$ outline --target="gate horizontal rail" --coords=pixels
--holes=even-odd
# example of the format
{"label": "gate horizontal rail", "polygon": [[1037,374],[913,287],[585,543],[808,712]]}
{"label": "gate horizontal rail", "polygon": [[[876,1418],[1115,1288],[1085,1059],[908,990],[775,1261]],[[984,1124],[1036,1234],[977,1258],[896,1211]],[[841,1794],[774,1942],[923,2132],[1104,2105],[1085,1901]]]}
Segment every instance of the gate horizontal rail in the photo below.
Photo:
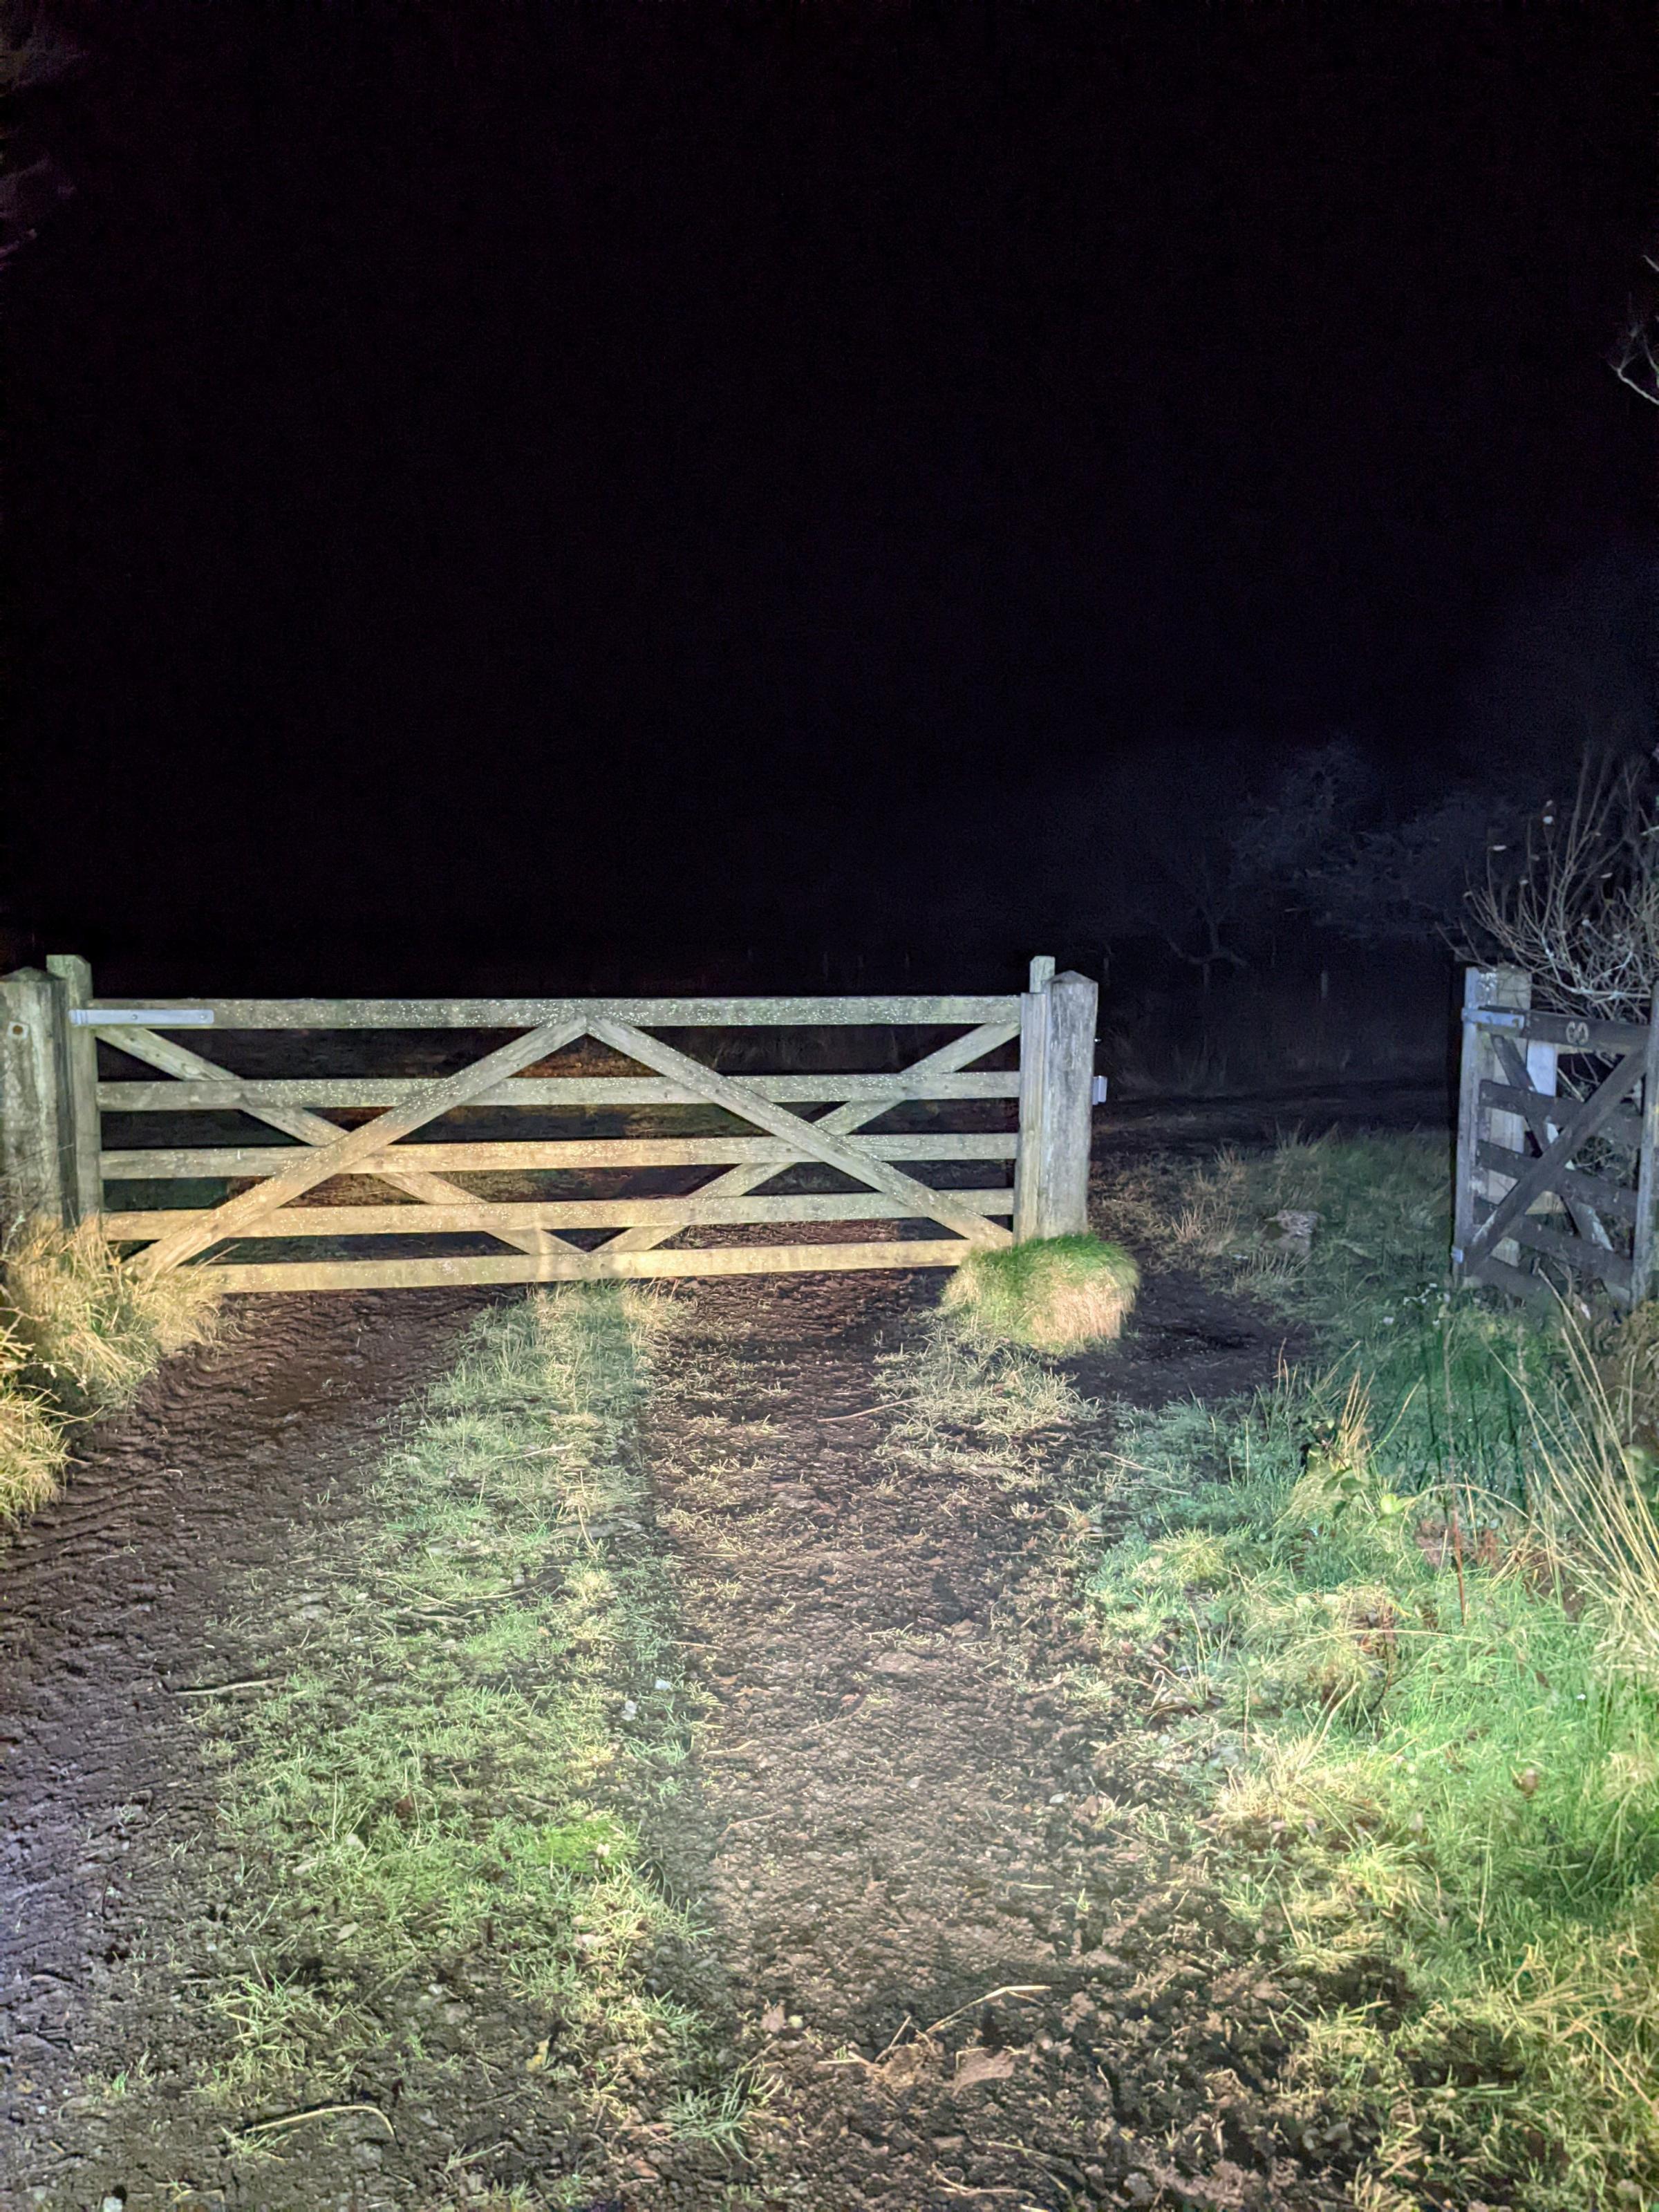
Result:
{"label": "gate horizontal rail", "polygon": [[[774,1170],[805,1162],[808,1155],[783,1139],[716,1135],[684,1138],[410,1142],[395,1148],[396,1161],[441,1170],[495,1173],[584,1169],[769,1164]],[[240,1179],[276,1174],[291,1151],[285,1145],[112,1150],[100,1154],[105,1180]],[[1013,1160],[1018,1154],[1018,1133],[951,1133],[864,1137],[862,1145],[874,1158],[921,1164],[946,1160]],[[358,1175],[384,1175],[395,1157],[392,1150],[358,1164]]]}
{"label": "gate horizontal rail", "polygon": [[534,1255],[282,1263],[214,1262],[214,1279],[232,1292],[424,1288],[447,1285],[621,1280],[955,1267],[963,1256],[961,1248],[944,1238],[863,1243],[736,1247],[635,1252],[552,1253]]}
{"label": "gate horizontal rail", "polygon": [[[44,975],[27,969],[1,980],[0,1089],[9,1210],[73,1220],[96,1212],[112,1243],[142,1247],[128,1263],[144,1274],[201,1263],[228,1290],[365,1288],[956,1265],[972,1249],[1085,1228],[1096,987],[1040,959],[1024,994],[741,999],[188,1000],[94,998],[86,963],[55,955]],[[449,1074],[240,1073],[198,1049],[217,1031],[291,1031],[312,1039],[335,1030],[512,1032]],[[901,1070],[725,1073],[688,1049],[700,1030],[966,1028]],[[709,1133],[478,1136],[477,1112],[550,1114],[690,1108],[728,1124]],[[239,1113],[273,1132],[268,1142],[106,1145],[104,1116]],[[670,1168],[708,1169],[712,1177],[692,1192],[572,1190],[567,1180],[508,1194],[448,1180]],[[890,1242],[709,1243],[710,1228],[767,1229],[823,1222],[898,1224]],[[240,1187],[216,1205],[109,1205],[105,1187],[206,1180]],[[242,1260],[240,1244],[294,1240],[393,1240],[392,1255]],[[938,1113],[965,1103],[1018,1104],[1014,1130],[939,1128]],[[975,1162],[1013,1165],[1013,1180],[965,1188],[922,1180],[917,1168]],[[587,1037],[629,1072],[558,1071],[558,1054]],[[832,1171],[843,1188],[801,1191],[762,1188],[797,1165]],[[408,1239],[494,1238],[495,1250],[410,1253]],[[904,1105],[929,1109],[929,1127],[911,1132],[869,1127]],[[346,1184],[366,1176],[403,1194],[403,1202],[362,1203]],[[160,1073],[138,1081],[98,1065],[100,1046]],[[975,1065],[1018,1039],[1017,1069]],[[683,1230],[698,1232],[694,1246],[664,1249]],[[568,1238],[614,1231],[597,1248]]]}
{"label": "gate horizontal rail", "polygon": [[[605,1018],[648,1028],[955,1026],[1018,1018],[1018,995],[904,995],[899,996],[418,1000],[143,999],[148,1028],[167,1030],[172,1013],[190,1017],[179,1026],[221,1028],[233,1030],[450,1029],[469,1032],[533,1029],[550,1022]],[[81,1002],[84,1027],[97,1028],[100,1016],[117,1016],[139,1002],[91,1000]]]}
{"label": "gate horizontal rail", "polygon": [[[329,1079],[269,1079],[216,1082],[182,1079],[172,1083],[100,1082],[97,1093],[100,1109],[112,1112],[207,1111],[264,1104],[295,1104],[347,1109],[404,1103],[427,1087],[422,1078],[347,1078]],[[778,1103],[822,1103],[861,1100],[933,1102],[1018,1097],[1018,1073],[988,1072],[977,1074],[937,1074],[901,1085],[887,1074],[753,1075],[741,1079],[755,1096]],[[705,1095],[660,1077],[572,1076],[547,1079],[521,1077],[489,1087],[469,1102],[472,1107],[556,1107],[707,1104]]]}
{"label": "gate horizontal rail", "polygon": [[[333,1206],[281,1208],[242,1232],[248,1237],[337,1237],[378,1234],[463,1234],[523,1228],[609,1228],[647,1225],[754,1224],[811,1220],[915,1219],[909,1203],[878,1194],[848,1193],[718,1198],[693,1194],[685,1196],[442,1205]],[[211,1222],[214,1208],[202,1209],[149,1209],[104,1216],[105,1233],[115,1242],[153,1238],[172,1228]],[[952,1199],[987,1215],[1012,1214],[1014,1194],[1008,1188],[951,1191]]]}

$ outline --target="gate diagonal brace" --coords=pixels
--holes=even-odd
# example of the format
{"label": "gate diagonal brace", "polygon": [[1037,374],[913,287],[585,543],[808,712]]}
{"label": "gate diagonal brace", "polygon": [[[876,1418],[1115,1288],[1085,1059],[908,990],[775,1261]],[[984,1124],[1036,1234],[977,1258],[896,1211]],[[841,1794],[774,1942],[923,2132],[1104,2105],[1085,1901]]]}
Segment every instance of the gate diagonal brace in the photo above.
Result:
{"label": "gate diagonal brace", "polygon": [[[938,1074],[959,1073],[988,1053],[1018,1038],[1020,1024],[1016,1020],[983,1024],[895,1074],[893,1095],[876,1102],[850,1101],[835,1109],[811,1126],[826,1133],[845,1134],[877,1119],[912,1094],[908,1086]],[[737,1165],[699,1188],[698,1197],[736,1197],[748,1194],[781,1170],[778,1163],[755,1168]],[[623,1231],[607,1244],[611,1252],[641,1251],[657,1248],[679,1231],[674,1225],[650,1225]]]}
{"label": "gate diagonal brace", "polygon": [[[1558,1094],[1543,1092],[1534,1081],[1526,1058],[1510,1036],[1498,1033],[1493,1040],[1498,1061],[1510,1084],[1518,1090],[1529,1092],[1540,1102],[1537,1106],[1522,1109],[1528,1128],[1541,1151],[1561,1133],[1559,1111],[1552,1115],[1544,1102],[1547,1099],[1553,1103]],[[1565,1181],[1554,1189],[1580,1237],[1607,1250],[1613,1249],[1612,1238],[1596,1211],[1567,1187]]]}
{"label": "gate diagonal brace", "polygon": [[1011,1231],[955,1203],[949,1194],[936,1190],[824,1128],[766,1100],[742,1081],[718,1074],[670,1045],[624,1022],[600,1016],[587,1022],[588,1032],[601,1042],[694,1091],[729,1112],[789,1141],[803,1153],[913,1206],[915,1218],[935,1220],[976,1246],[998,1248],[1013,1243]]}
{"label": "gate diagonal brace", "polygon": [[1554,1188],[1553,1176],[1612,1117],[1640,1074],[1639,1054],[1627,1050],[1620,1054],[1617,1065],[1574,1115],[1565,1117],[1559,1134],[1531,1161],[1525,1163],[1510,1188],[1498,1201],[1470,1239],[1464,1264],[1467,1269],[1488,1259],[1509,1227],[1538,1197]]}
{"label": "gate diagonal brace", "polygon": [[[137,1026],[106,1030],[94,1025],[96,1034],[133,1057],[179,1079],[236,1080],[231,1072],[146,1028]],[[343,1133],[338,1125],[308,1109],[250,1103],[244,1100],[239,1109],[313,1147],[332,1145]],[[417,1171],[373,1167],[362,1170],[428,1205],[475,1204],[475,1194],[439,1176]],[[575,1247],[548,1229],[501,1229],[489,1231],[516,1249],[532,1253]],[[410,1219],[410,1233],[417,1231],[418,1220]]]}
{"label": "gate diagonal brace", "polygon": [[540,1024],[465,1068],[329,1143],[319,1144],[264,1182],[214,1211],[206,1219],[173,1231],[130,1263],[141,1276],[152,1277],[187,1261],[213,1243],[234,1237],[295,1197],[347,1170],[358,1161],[380,1152],[425,1124],[471,1101],[477,1094],[575,1040],[587,1026],[581,1019],[565,1017]]}

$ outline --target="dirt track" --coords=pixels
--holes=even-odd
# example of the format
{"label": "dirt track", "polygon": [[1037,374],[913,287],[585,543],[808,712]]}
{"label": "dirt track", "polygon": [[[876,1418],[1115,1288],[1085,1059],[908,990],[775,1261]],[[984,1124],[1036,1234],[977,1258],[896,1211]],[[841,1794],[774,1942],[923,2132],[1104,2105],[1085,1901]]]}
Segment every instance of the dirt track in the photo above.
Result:
{"label": "dirt track", "polygon": [[[1066,1469],[1040,1451],[1000,1478],[885,1457],[881,1355],[904,1342],[936,1294],[926,1279],[832,1278],[701,1285],[654,1396],[648,1431],[660,1542],[676,1575],[689,1657],[718,1705],[690,1796],[653,1844],[668,1879],[707,1923],[706,1987],[773,2085],[744,2196],[696,2156],[633,2165],[605,2185],[630,2212],[667,2202],[843,2209],[1151,2204],[1321,2206],[1345,2201],[1319,2144],[1293,2139],[1274,2106],[1277,1996],[1172,1863],[1114,1825],[1110,1801],[1149,1787],[1146,1761],[1122,1759],[1059,1680],[1079,1655],[1063,1599]],[[382,1420],[434,1370],[485,1293],[247,1301],[235,1343],[177,1364],[128,1419],[101,1432],[68,1494],[0,1555],[0,2205],[84,2207],[431,2208],[468,2202],[484,2174],[507,2186],[548,2178],[489,2104],[411,2116],[394,2149],[342,2128],[251,2180],[191,2126],[87,2099],[83,2080],[185,2034],[193,1948],[212,1941],[213,1790],[190,1697],[237,1680],[280,1614],[302,1637],[313,1571],[350,1547]],[[1131,1336],[1079,1378],[1091,1393],[1142,1402],[1225,1394],[1269,1377],[1285,1336],[1271,1316],[1153,1269]]]}

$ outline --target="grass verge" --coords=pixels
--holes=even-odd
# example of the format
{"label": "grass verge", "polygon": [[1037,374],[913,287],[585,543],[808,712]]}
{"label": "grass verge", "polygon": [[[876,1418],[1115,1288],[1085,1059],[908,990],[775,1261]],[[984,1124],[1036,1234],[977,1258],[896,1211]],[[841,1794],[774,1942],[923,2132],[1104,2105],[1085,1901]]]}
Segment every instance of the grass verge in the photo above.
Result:
{"label": "grass verge", "polygon": [[[382,2105],[396,2082],[409,2103],[510,2092],[530,2133],[572,2144],[598,2130],[617,2156],[671,2140],[738,2150],[744,2099],[708,2017],[668,1991],[692,1931],[649,1871],[641,1824],[678,1791],[688,1724],[667,1584],[641,1524],[646,1491],[635,1434],[652,1341],[669,1304],[633,1290],[585,1289],[534,1295],[477,1323],[454,1369],[411,1414],[375,1486],[380,1519],[281,1686],[223,1740],[222,1821],[243,1869],[211,2005],[222,2039],[203,2091],[250,2138],[270,2110],[330,2100]],[[538,2165],[538,2202],[566,2202]],[[569,2202],[586,2203],[593,2189],[571,2174]]]}
{"label": "grass verge", "polygon": [[[1296,1978],[1302,2028],[1294,2074],[1310,2114],[1335,2115],[1352,2149],[1354,2203],[1379,2212],[1502,2204],[1540,2212],[1653,2203],[1659,2181],[1659,1547],[1641,1458],[1630,1456],[1590,1340],[1447,1289],[1444,1143],[1395,1139],[1289,1146],[1261,1163],[1225,1158],[1187,1195],[1169,1240],[1313,1325],[1328,1365],[1229,1408],[1177,1406],[1130,1421],[1122,1449],[1142,1479],[1116,1540],[1096,1558],[1087,1594],[1117,1694],[1182,1754],[1208,1808],[1201,1820],[1210,1870],[1237,1917]],[[1319,1216],[1310,1256],[1288,1262],[1260,1234],[1286,1207]]]}
{"label": "grass verge", "polygon": [[67,1452],[65,1425],[128,1405],[160,1361],[211,1336],[217,1326],[219,1297],[209,1273],[188,1268],[143,1282],[123,1267],[94,1220],[71,1230],[45,1223],[27,1224],[14,1233],[0,1257],[0,1524],[36,1508],[53,1495]]}

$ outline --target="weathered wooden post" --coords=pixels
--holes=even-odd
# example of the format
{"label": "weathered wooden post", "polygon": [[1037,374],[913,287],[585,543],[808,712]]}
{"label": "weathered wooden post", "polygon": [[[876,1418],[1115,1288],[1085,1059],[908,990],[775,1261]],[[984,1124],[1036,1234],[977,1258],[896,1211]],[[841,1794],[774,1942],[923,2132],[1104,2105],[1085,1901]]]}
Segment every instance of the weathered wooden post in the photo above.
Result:
{"label": "weathered wooden post", "polygon": [[1030,989],[1021,998],[1019,1145],[1016,1167],[1013,1235],[1019,1241],[1086,1232],[1097,988],[1093,981],[1072,970],[1056,976],[1052,958],[1043,955],[1031,961]]}
{"label": "weathered wooden post", "polygon": [[1655,1208],[1659,1200],[1659,987],[1656,987],[1650,1001],[1649,1030],[1644,1061],[1641,1135],[1636,1218],[1632,1243],[1631,1301],[1632,1308],[1646,1300],[1652,1288],[1655,1236]]}
{"label": "weathered wooden post", "polygon": [[62,1224],[71,1218],[70,1136],[67,1085],[67,1014],[65,986],[40,969],[23,969],[0,980],[0,1164],[3,1164],[7,1220],[40,1218]]}
{"label": "weathered wooden post", "polygon": [[[1478,1197],[1494,1204],[1516,1179],[1480,1164],[1480,1146],[1486,1141],[1516,1153],[1518,1174],[1525,1146],[1523,1117],[1480,1104],[1481,1084],[1502,1079],[1495,1033],[1469,1018],[1482,1009],[1523,1012],[1531,1008],[1531,978],[1519,969],[1501,968],[1487,970],[1466,969],[1464,979],[1452,1258],[1460,1275],[1478,1224],[1475,1210]],[[1492,1257],[1510,1267],[1520,1266],[1520,1249],[1507,1238],[1493,1248]],[[1544,1048],[1551,1055],[1550,1088],[1553,1090],[1553,1048]]]}
{"label": "weathered wooden post", "polygon": [[98,1095],[97,1040],[92,1026],[74,1021],[75,1014],[89,1007],[94,994],[90,964],[77,955],[48,955],[46,970],[63,985],[64,1006],[65,1080],[68,1115],[68,1146],[70,1160],[67,1187],[71,1220],[77,1221],[98,1215],[103,1207],[100,1165],[101,1128]]}

